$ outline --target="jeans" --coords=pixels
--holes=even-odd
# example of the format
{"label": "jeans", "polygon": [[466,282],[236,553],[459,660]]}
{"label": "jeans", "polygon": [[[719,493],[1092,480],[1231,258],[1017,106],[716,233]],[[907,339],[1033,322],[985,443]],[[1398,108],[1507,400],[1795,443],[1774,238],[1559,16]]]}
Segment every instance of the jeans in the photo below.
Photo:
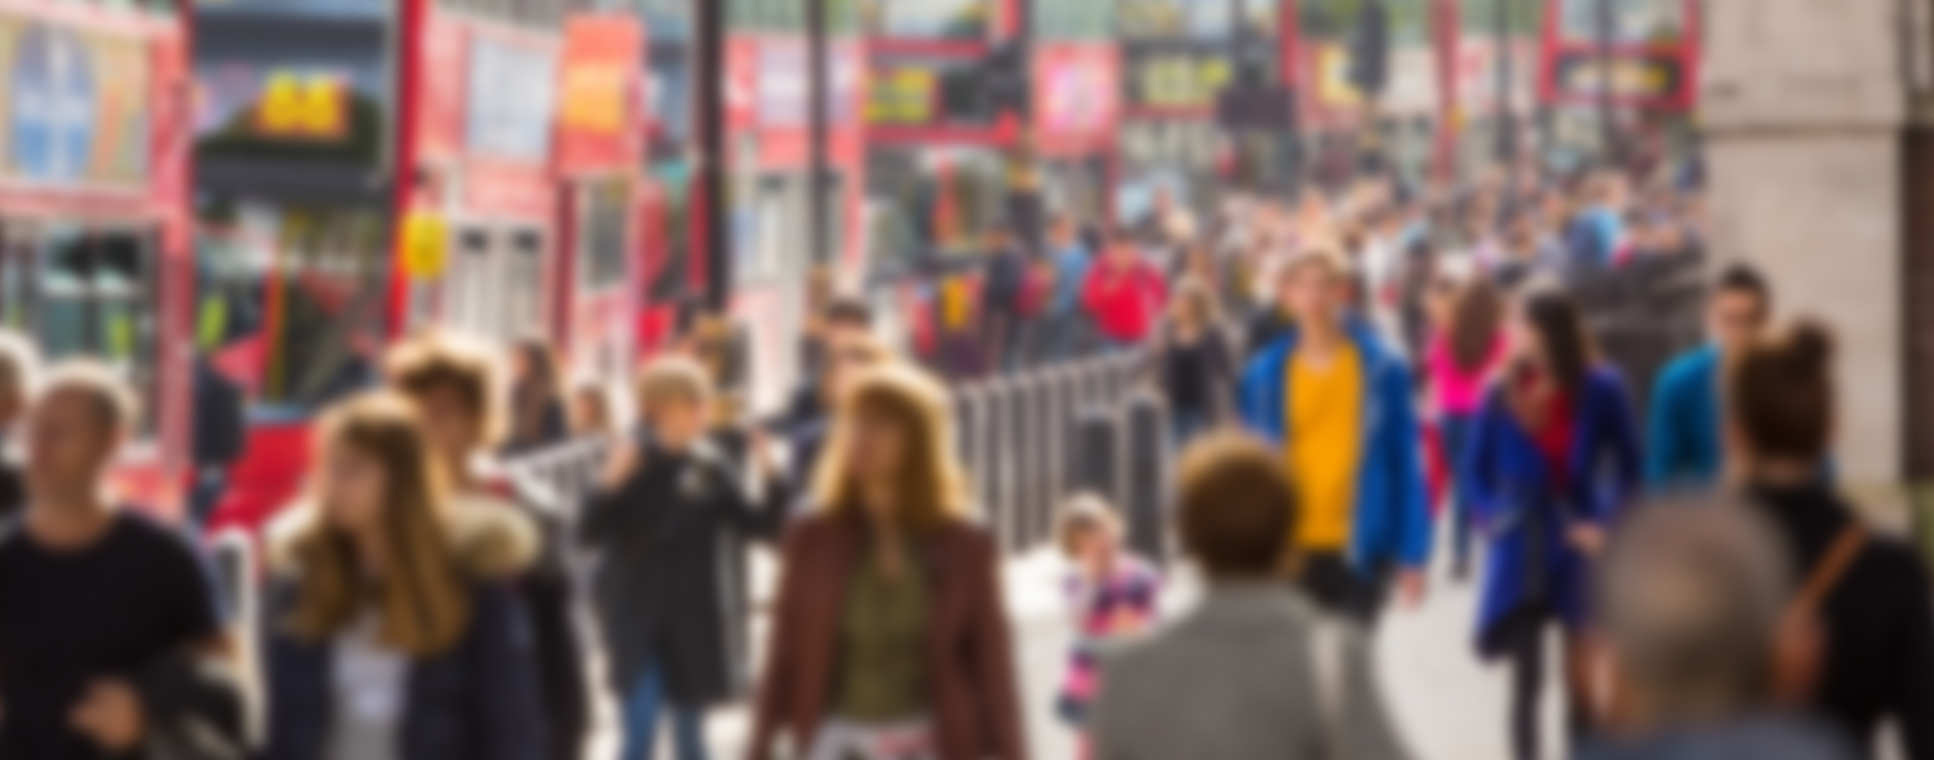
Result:
{"label": "jeans", "polygon": [[673,728],[674,756],[679,760],[706,760],[708,753],[705,745],[703,709],[672,704],[666,692],[663,674],[656,663],[651,663],[641,672],[628,692],[623,695],[622,713],[623,737],[622,760],[648,760],[654,756],[659,712],[669,712]]}
{"label": "jeans", "polygon": [[1439,429],[1444,456],[1450,476],[1451,488],[1451,502],[1453,566],[1455,574],[1460,577],[1467,575],[1469,569],[1472,523],[1471,506],[1458,497],[1456,482],[1460,475],[1461,462],[1474,422],[1474,414],[1457,414],[1445,413],[1441,420]]}

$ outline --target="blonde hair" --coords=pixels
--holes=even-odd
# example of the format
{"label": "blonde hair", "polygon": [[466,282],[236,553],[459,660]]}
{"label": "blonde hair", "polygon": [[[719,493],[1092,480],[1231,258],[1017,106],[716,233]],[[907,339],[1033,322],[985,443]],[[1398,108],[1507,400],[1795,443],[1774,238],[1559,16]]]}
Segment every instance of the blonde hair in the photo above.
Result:
{"label": "blonde hair", "polygon": [[[382,515],[386,577],[376,596],[381,641],[415,657],[437,655],[455,646],[470,622],[471,604],[456,557],[452,517],[444,486],[413,404],[393,391],[375,391],[353,398],[330,411],[320,426],[315,451],[318,459],[340,449],[351,449],[378,460],[386,478]],[[283,552],[297,571],[296,606],[283,623],[295,634],[310,641],[326,640],[354,620],[364,600],[363,582],[350,538],[326,519],[320,499],[313,496],[302,503]]]}
{"label": "blonde hair", "polygon": [[1119,515],[1101,495],[1083,490],[1065,500],[1057,511],[1053,534],[1056,546],[1067,556],[1072,556],[1076,550],[1074,543],[1076,537],[1088,531],[1100,530],[1118,538],[1124,530]]}
{"label": "blonde hair", "polygon": [[394,347],[384,357],[384,370],[391,386],[418,400],[440,389],[447,389],[455,393],[476,421],[483,441],[495,441],[503,435],[505,425],[499,402],[500,397],[497,367],[493,356],[473,341],[445,334],[427,333],[412,338]]}
{"label": "blonde hair", "polygon": [[662,403],[671,400],[687,402],[703,409],[708,407],[714,392],[710,372],[697,358],[680,355],[668,355],[651,360],[639,375],[636,386],[637,413],[642,417],[649,418]]}
{"label": "blonde hair", "polygon": [[85,395],[91,403],[103,427],[116,435],[126,434],[139,424],[139,404],[119,373],[104,363],[89,359],[74,359],[61,362],[50,371],[35,393],[36,398],[43,399],[64,391],[74,391]]}
{"label": "blonde hair", "polygon": [[861,487],[848,456],[858,417],[885,416],[903,431],[908,448],[894,487],[901,515],[911,527],[926,528],[969,516],[971,509],[960,464],[955,454],[953,424],[948,395],[940,383],[923,371],[896,361],[870,368],[853,383],[842,405],[831,439],[815,473],[814,493],[821,508],[840,514],[859,509]]}
{"label": "blonde hair", "polygon": [[1183,319],[1185,314],[1190,315],[1198,327],[1212,326],[1219,321],[1219,308],[1215,294],[1210,284],[1195,276],[1188,276],[1181,280],[1177,287],[1170,309],[1170,319],[1176,321]]}
{"label": "blonde hair", "polygon": [[38,367],[38,354],[32,342],[14,330],[0,329],[0,392],[12,396],[15,402],[24,403],[32,392],[35,373]]}

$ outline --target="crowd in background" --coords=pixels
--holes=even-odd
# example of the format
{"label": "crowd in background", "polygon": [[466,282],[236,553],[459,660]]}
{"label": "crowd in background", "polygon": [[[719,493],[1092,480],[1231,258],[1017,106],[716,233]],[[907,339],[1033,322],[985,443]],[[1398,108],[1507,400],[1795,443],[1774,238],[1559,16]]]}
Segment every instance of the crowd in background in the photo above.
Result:
{"label": "crowd in background", "polygon": [[[1171,523],[1208,589],[1199,604],[1158,625],[1172,572],[1123,549],[1116,509],[1094,494],[1072,494],[1056,526],[1077,642],[1053,707],[1097,759],[1418,757],[1385,705],[1370,638],[1389,609],[1423,600],[1436,547],[1449,543],[1453,578],[1479,583],[1473,653],[1511,670],[1509,737],[1516,758],[1550,756],[1538,719],[1543,692],[1556,683],[1575,755],[1593,758],[1873,758],[1877,725],[1892,721],[1905,757],[1934,759],[1934,590],[1915,551],[1867,526],[1835,488],[1832,433],[1843,391],[1825,326],[1776,320],[1773,288],[1747,267],[1719,267],[1705,299],[1711,338],[1661,371],[1642,415],[1622,369],[1594,346],[1593,326],[1567,289],[1647,258],[1700,256],[1699,192],[1615,167],[1563,178],[1513,168],[1463,188],[1419,191],[1374,175],[1339,196],[1231,199],[1202,225],[1164,196],[1140,224],[1102,229],[1057,217],[1039,253],[1013,235],[998,235],[978,292],[982,307],[932,363],[947,371],[1009,370],[1095,351],[1145,350],[1150,384],[1168,403],[1179,467]],[[0,473],[0,756],[12,758],[582,758],[597,694],[617,705],[623,758],[652,758],[664,724],[680,760],[709,757],[705,714],[755,680],[749,756],[888,760],[1025,758],[1021,700],[998,545],[976,518],[942,380],[880,342],[865,302],[830,296],[804,332],[812,375],[776,417],[754,421],[723,388],[734,373],[719,320],[699,320],[677,348],[647,363],[620,405],[599,384],[569,384],[541,340],[496,352],[447,335],[419,335],[390,350],[378,381],[323,416],[305,491],[263,531],[259,630],[236,629],[193,540],[105,494],[105,476],[138,413],[111,372],[81,361],[41,371],[17,338],[0,339],[0,429],[22,456]],[[611,443],[590,498],[568,505],[504,464],[577,435]],[[743,541],[774,542],[782,561],[762,662],[749,679],[741,634]],[[1564,651],[1556,674],[1544,649],[1556,629]]]}

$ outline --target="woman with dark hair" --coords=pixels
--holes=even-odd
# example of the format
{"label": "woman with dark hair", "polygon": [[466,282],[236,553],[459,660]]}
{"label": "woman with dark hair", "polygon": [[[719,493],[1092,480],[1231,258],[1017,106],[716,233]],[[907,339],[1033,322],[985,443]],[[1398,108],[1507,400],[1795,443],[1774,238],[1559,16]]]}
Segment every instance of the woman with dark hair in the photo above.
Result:
{"label": "woman with dark hair", "polygon": [[1738,357],[1723,393],[1728,402],[1726,452],[1747,484],[1749,497],[1784,537],[1801,579],[1801,592],[1788,609],[1789,617],[1819,626],[1825,640],[1808,704],[1842,730],[1866,758],[1879,755],[1874,732],[1889,717],[1899,730],[1904,758],[1934,759],[1934,598],[1925,564],[1908,544],[1878,536],[1832,488],[1827,465],[1837,413],[1830,338],[1819,326],[1803,323],[1783,336],[1749,346]]}
{"label": "woman with dark hair", "polygon": [[[1538,709],[1544,662],[1543,640],[1547,624],[1558,623],[1566,634],[1567,662],[1575,652],[1587,612],[1586,590],[1590,566],[1619,510],[1637,490],[1639,479],[1637,429],[1626,387],[1613,369],[1597,360],[1575,305],[1556,291],[1530,294],[1520,310],[1511,342],[1517,352],[1504,379],[1489,393],[1470,433],[1456,486],[1489,543],[1483,574],[1476,644],[1481,658],[1509,658],[1513,671],[1513,696],[1510,720],[1515,758],[1539,758]],[[1582,729],[1574,679],[1567,675],[1572,731]]]}
{"label": "woman with dark hair", "polygon": [[1177,449],[1230,416],[1234,405],[1232,390],[1235,386],[1237,369],[1223,332],[1214,294],[1206,281],[1191,276],[1182,280],[1167,310],[1167,317],[1158,334],[1157,350],[1154,355],[1159,386],[1168,404],[1172,438]]}
{"label": "woman with dark hair", "polygon": [[[1470,277],[1461,281],[1443,280],[1434,295],[1433,333],[1423,357],[1431,404],[1437,418],[1438,432],[1447,462],[1460,462],[1483,399],[1484,390],[1507,358],[1508,344],[1504,332],[1504,302],[1497,288],[1483,277]],[[1453,574],[1460,580],[1468,576],[1471,516],[1467,501],[1452,496],[1453,554]]]}
{"label": "woman with dark hair", "polygon": [[541,338],[532,337],[519,340],[512,348],[511,367],[510,424],[508,434],[499,449],[503,456],[513,456],[565,440],[570,435],[561,391],[557,358],[549,343]]}
{"label": "woman with dark hair", "polygon": [[1024,756],[1011,638],[994,540],[970,519],[944,390],[933,379],[909,367],[889,365],[870,370],[849,387],[831,444],[821,462],[814,496],[823,512],[796,520],[784,543],[782,575],[748,757],[768,758],[780,733],[789,734],[795,756],[818,760],[1016,760]]}

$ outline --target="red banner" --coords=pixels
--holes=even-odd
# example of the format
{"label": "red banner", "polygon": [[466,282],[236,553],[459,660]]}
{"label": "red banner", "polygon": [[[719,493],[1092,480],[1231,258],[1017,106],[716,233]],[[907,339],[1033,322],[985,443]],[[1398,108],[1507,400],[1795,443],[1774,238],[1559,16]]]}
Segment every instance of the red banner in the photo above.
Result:
{"label": "red banner", "polygon": [[1093,152],[1108,144],[1121,117],[1122,69],[1119,48],[1103,43],[1060,43],[1043,45],[1035,54],[1035,129],[1038,146],[1043,153],[1065,155]]}
{"label": "red banner", "polygon": [[417,101],[419,124],[419,159],[425,161],[452,161],[461,154],[464,136],[464,91],[468,68],[465,58],[465,39],[463,27],[447,13],[432,7],[429,11],[422,49],[425,82],[422,96]]}
{"label": "red banner", "polygon": [[645,41],[643,25],[626,13],[575,14],[566,25],[564,57],[559,72],[556,165],[560,173],[629,166],[636,161],[642,130],[637,128]]}

